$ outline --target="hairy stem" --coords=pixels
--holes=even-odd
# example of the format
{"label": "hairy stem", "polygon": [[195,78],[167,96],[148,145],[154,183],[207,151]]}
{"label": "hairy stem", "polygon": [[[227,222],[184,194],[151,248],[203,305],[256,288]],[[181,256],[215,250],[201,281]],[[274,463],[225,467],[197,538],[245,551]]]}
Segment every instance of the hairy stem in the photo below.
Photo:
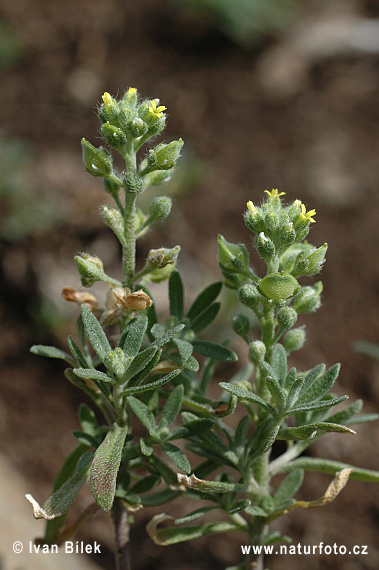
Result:
{"label": "hairy stem", "polygon": [[129,538],[130,526],[128,518],[128,514],[126,510],[119,499],[115,499],[114,505],[112,509],[112,515],[114,524],[115,536],[115,552],[116,570],[131,570],[130,551],[130,540]]}

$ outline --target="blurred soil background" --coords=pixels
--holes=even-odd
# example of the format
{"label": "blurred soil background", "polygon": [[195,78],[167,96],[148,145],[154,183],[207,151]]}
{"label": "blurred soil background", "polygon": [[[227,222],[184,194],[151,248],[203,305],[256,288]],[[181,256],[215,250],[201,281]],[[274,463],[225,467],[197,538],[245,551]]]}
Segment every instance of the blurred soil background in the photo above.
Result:
{"label": "blurred soil background", "polygon": [[[77,251],[89,251],[102,257],[110,274],[117,272],[119,252],[110,231],[99,221],[98,208],[107,199],[100,182],[85,173],[81,160],[80,139],[84,136],[95,145],[100,144],[95,108],[105,90],[120,96],[128,86],[136,86],[143,97],[159,97],[170,113],[164,141],[181,136],[186,141],[178,173],[165,190],[174,196],[174,209],[167,223],[141,241],[140,264],[150,247],[182,245],[179,268],[188,287],[188,302],[204,286],[220,278],[216,262],[216,236],[220,231],[227,240],[249,243],[250,237],[241,219],[247,200],[261,201],[264,189],[280,188],[289,200],[299,198],[318,214],[309,238],[315,245],[330,243],[323,275],[323,308],[306,319],[308,342],[292,361],[304,370],[321,362],[343,364],[337,393],[365,399],[365,413],[379,411],[379,362],[354,351],[351,344],[359,339],[379,343],[379,265],[377,252],[379,217],[379,3],[374,0],[259,1],[141,0],[132,3],[121,0],[0,0],[0,209],[1,219],[0,346],[1,369],[0,420],[2,462],[3,528],[18,504],[20,493],[31,492],[43,503],[64,457],[76,445],[70,431],[78,428],[77,406],[84,398],[63,378],[64,365],[28,354],[31,344],[56,344],[64,349],[68,333],[73,333],[76,310],[59,296],[64,286],[80,287],[72,258]],[[368,545],[368,556],[309,556],[273,557],[265,563],[273,570],[289,566],[293,569],[378,569],[379,488],[373,484],[351,481],[335,502],[321,510],[291,513],[276,526],[302,544]],[[138,513],[131,541],[136,570],[220,569],[239,561],[242,536],[223,535],[168,548],[154,546],[144,531],[151,512]],[[315,444],[313,453],[377,470],[379,424],[363,424],[355,437],[329,434]],[[111,522],[106,514],[95,517],[82,528],[79,539],[101,541],[103,554],[91,562],[103,568],[113,568]],[[312,500],[322,495],[331,478],[308,473],[299,497]],[[1,569],[19,568],[16,555],[9,555],[16,536],[10,536],[1,549]],[[24,516],[28,517],[28,541],[44,532],[40,521],[30,525],[31,509],[26,503]],[[24,476],[24,489],[9,489],[13,470]],[[225,320],[235,311],[230,295],[226,295]],[[166,505],[165,512],[184,513],[187,505]],[[217,335],[222,340],[232,333],[230,327],[218,325]],[[226,366],[220,369],[218,380],[225,380],[234,372]],[[29,557],[24,568],[42,568]],[[88,495],[79,500],[79,508],[89,501]],[[165,302],[164,288],[157,298]],[[252,264],[257,259],[251,247]]]}

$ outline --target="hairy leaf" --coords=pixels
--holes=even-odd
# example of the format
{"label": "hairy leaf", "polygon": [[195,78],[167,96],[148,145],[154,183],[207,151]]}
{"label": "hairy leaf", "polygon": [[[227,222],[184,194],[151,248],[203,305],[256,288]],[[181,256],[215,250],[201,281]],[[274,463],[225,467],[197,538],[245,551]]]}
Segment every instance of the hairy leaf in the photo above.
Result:
{"label": "hairy leaf", "polygon": [[212,284],[202,291],[192,304],[186,316],[190,321],[191,321],[201,313],[209,306],[210,306],[220,293],[222,286],[222,282],[217,282]]}
{"label": "hairy leaf", "polygon": [[236,361],[238,358],[235,352],[225,346],[215,343],[208,341],[201,341],[195,340],[193,343],[193,348],[195,352],[204,356],[217,360],[217,361],[232,362]]}

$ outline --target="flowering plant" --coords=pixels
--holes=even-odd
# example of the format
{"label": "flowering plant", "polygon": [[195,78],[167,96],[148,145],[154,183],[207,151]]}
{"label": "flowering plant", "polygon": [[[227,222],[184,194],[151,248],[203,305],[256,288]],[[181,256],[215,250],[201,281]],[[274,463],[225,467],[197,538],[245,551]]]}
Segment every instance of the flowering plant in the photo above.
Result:
{"label": "flowering plant", "polygon": [[[217,316],[222,282],[211,283],[186,308],[183,282],[176,268],[181,247],[151,249],[143,266],[136,269],[136,244],[156,221],[163,220],[170,214],[171,200],[167,195],[153,198],[147,213],[138,206],[138,197],[150,187],[168,181],[176,165],[183,143],[181,139],[151,147],[139,163],[136,157],[142,146],[164,130],[166,123],[165,108],[158,99],[141,101],[136,89],[130,88],[119,101],[106,92],[98,111],[103,136],[108,146],[119,153],[126,164],[123,173],[115,169],[111,152],[82,139],[83,161],[88,174],[103,178],[105,190],[114,199],[114,206],[102,206],[101,217],[118,239],[122,252],[120,279],[109,276],[97,255],[83,254],[74,257],[83,287],[88,289],[95,283],[103,283],[107,291],[102,301],[91,292],[65,287],[63,297],[80,305],[76,339],[68,338],[69,353],[50,346],[33,345],[33,353],[64,360],[69,366],[64,372],[68,380],[86,393],[93,405],[82,404],[79,409],[80,430],[72,432],[78,443],[61,468],[52,493],[42,507],[28,494],[35,517],[47,519],[44,544],[63,543],[87,517],[99,509],[112,512],[115,525],[117,569],[130,568],[128,531],[135,513],[144,507],[165,505],[179,497],[198,501],[202,505],[177,521],[161,511],[147,526],[148,533],[157,544],[168,545],[215,533],[245,531],[248,543],[257,547],[289,538],[270,530],[270,522],[297,508],[318,508],[334,499],[350,477],[379,482],[379,473],[328,460],[301,455],[313,441],[329,431],[353,435],[352,424],[377,419],[375,415],[357,415],[363,406],[360,400],[335,413],[333,408],[348,398],[330,393],[339,372],[338,363],[326,370],[324,363],[304,372],[286,364],[289,356],[305,344],[305,328],[296,326],[298,315],[313,313],[321,306],[322,283],[302,285],[302,278],[316,275],[324,264],[327,244],[316,247],[305,241],[316,213],[298,200],[285,204],[278,190],[266,191],[266,197],[259,207],[249,200],[243,221],[252,233],[254,247],[268,268],[262,278],[251,268],[248,249],[218,236],[218,261],[225,286],[234,290],[242,309],[232,317],[233,331],[245,341],[248,360],[228,382],[221,382],[219,399],[212,398],[208,390],[219,362],[235,362],[238,356],[228,346],[205,339],[203,332]],[[312,501],[299,501],[294,498],[308,469],[335,475],[323,497]],[[88,479],[94,500],[69,527],[64,524],[68,508]],[[149,284],[168,280],[169,314],[160,324]],[[263,567],[262,555],[251,552],[235,568]],[[289,473],[274,492],[271,480],[279,473]],[[278,440],[285,443],[285,450],[272,459],[272,450]],[[228,424],[227,415],[239,414],[235,429]],[[202,459],[191,464],[185,450]],[[161,527],[161,522],[170,520],[173,524]],[[220,520],[214,518],[218,511],[224,514]]]}

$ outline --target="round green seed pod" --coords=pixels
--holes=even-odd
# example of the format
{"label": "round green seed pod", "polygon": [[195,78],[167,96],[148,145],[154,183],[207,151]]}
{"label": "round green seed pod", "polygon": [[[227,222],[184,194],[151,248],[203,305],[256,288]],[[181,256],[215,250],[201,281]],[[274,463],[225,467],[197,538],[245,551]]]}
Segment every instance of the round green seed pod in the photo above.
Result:
{"label": "round green seed pod", "polygon": [[256,307],[260,300],[261,296],[256,286],[250,284],[246,284],[239,288],[238,293],[239,298],[242,303],[246,306],[252,309]]}
{"label": "round green seed pod", "polygon": [[239,313],[235,314],[232,318],[232,322],[231,322],[234,332],[238,335],[242,337],[244,337],[249,334],[250,327],[250,323],[249,319],[246,315]]}
{"label": "round green seed pod", "polygon": [[298,350],[304,345],[306,335],[303,328],[296,328],[287,332],[284,336],[283,341],[283,345],[285,349],[288,353]]}
{"label": "round green seed pod", "polygon": [[297,314],[296,310],[291,307],[286,306],[281,308],[277,315],[277,319],[279,327],[283,330],[287,330],[294,326],[297,320]]}
{"label": "round green seed pod", "polygon": [[277,301],[290,298],[300,289],[300,286],[296,279],[290,274],[282,272],[280,273],[273,273],[268,275],[261,280],[258,287],[262,294],[268,298]]}
{"label": "round green seed pod", "polygon": [[264,359],[266,351],[266,347],[264,343],[260,340],[256,340],[252,342],[251,342],[249,346],[249,357],[252,362],[258,362]]}

